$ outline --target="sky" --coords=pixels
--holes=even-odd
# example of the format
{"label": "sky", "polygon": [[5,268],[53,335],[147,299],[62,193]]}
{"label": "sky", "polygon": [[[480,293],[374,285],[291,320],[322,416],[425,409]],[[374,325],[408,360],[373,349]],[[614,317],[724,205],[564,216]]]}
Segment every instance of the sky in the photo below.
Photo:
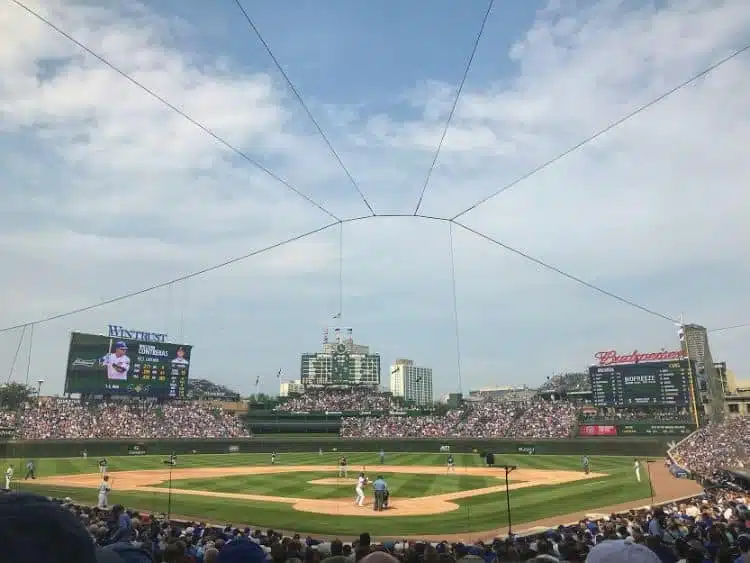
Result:
{"label": "sky", "polygon": [[[194,345],[190,373],[243,392],[278,393],[277,371],[284,381],[299,378],[300,353],[319,351],[324,327],[353,328],[354,338],[382,355],[384,386],[392,360],[405,357],[432,369],[437,394],[498,385],[539,385],[554,373],[584,370],[598,350],[643,351],[678,348],[674,318],[716,329],[750,322],[750,202],[747,140],[750,136],[750,51],[745,52],[482,204],[471,207],[750,42],[750,11],[745,0],[494,2],[436,162],[431,166],[488,4],[481,0],[420,2],[347,0],[242,0],[245,9],[325,136],[316,127],[234,2],[22,0],[25,5],[100,57],[91,55],[11,0],[0,3],[0,243],[0,329],[34,324],[0,332],[0,379],[44,381],[43,393],[62,393],[70,331],[105,333],[109,324],[169,334],[169,340]],[[712,355],[746,379],[748,327],[711,333]],[[629,306],[540,265],[528,256],[646,308]],[[37,322],[160,284],[160,288],[79,313]],[[167,282],[250,253],[254,256],[182,281]],[[261,249],[321,228],[318,232],[265,252]],[[431,169],[419,215],[412,216]]]}

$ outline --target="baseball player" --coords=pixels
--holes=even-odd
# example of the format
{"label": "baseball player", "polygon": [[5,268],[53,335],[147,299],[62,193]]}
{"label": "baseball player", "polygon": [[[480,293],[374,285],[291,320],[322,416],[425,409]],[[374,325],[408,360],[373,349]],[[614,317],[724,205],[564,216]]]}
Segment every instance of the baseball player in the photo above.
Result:
{"label": "baseball player", "polygon": [[107,458],[101,458],[98,463],[99,471],[102,475],[107,473],[108,463],[106,459]]}
{"label": "baseball player", "polygon": [[590,463],[589,459],[587,455],[584,455],[582,459],[583,471],[587,476],[590,472]]}
{"label": "baseball player", "polygon": [[367,479],[364,472],[360,472],[357,483],[355,487],[356,498],[355,499],[355,505],[360,506],[364,506],[364,502],[365,498],[364,488],[367,484]]}
{"label": "baseball player", "polygon": [[348,462],[346,457],[341,457],[339,461],[339,477],[344,477],[345,479],[348,475]]}
{"label": "baseball player", "polygon": [[109,476],[105,474],[102,478],[102,481],[99,486],[98,491],[98,497],[97,508],[102,509],[107,509],[108,505],[108,495],[111,490],[111,487],[109,481]]}
{"label": "baseball player", "polygon": [[277,456],[277,455],[275,451],[273,451],[271,455],[271,464],[274,465],[276,464]]}
{"label": "baseball player", "polygon": [[123,381],[127,380],[127,376],[131,363],[130,358],[126,355],[128,350],[127,345],[124,341],[119,341],[115,343],[115,351],[106,355],[102,358],[101,362],[107,369],[107,378],[110,380],[119,380]]}
{"label": "baseball player", "polygon": [[634,470],[637,482],[639,483],[641,482],[640,469],[640,463],[638,459],[634,459]]}
{"label": "baseball player", "polygon": [[323,455],[323,451],[322,448],[319,448],[319,456],[322,456]]}
{"label": "baseball player", "polygon": [[185,357],[185,351],[183,347],[179,347],[176,352],[176,357],[171,361],[172,365],[181,366],[188,366],[189,362]]}
{"label": "baseball player", "polygon": [[10,490],[11,486],[11,482],[14,474],[14,470],[12,466],[13,465],[8,465],[8,466],[5,473],[5,488],[6,490]]}
{"label": "baseball player", "polygon": [[455,461],[452,455],[449,455],[447,459],[447,473],[450,472],[455,472],[456,470],[455,465]]}
{"label": "baseball player", "polygon": [[385,463],[385,453],[382,447],[379,453],[379,457],[380,463],[381,465]]}
{"label": "baseball player", "polygon": [[24,480],[28,480],[30,478],[35,481],[35,466],[33,460],[28,460],[26,464],[26,471],[25,475]]}

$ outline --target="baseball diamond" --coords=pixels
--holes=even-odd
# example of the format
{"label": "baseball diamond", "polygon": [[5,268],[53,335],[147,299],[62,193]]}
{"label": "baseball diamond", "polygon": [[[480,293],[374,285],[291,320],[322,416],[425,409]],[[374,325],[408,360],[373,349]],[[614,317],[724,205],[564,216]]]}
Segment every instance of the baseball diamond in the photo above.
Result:
{"label": "baseball diamond", "polygon": [[[289,452],[280,457],[276,465],[270,465],[268,454],[184,455],[170,472],[160,456],[110,457],[111,502],[125,503],[144,511],[167,512],[168,496],[172,513],[192,519],[238,523],[322,534],[356,535],[363,527],[381,536],[431,536],[492,537],[507,530],[505,470],[486,466],[478,455],[454,454],[458,471],[447,474],[444,455],[429,453],[389,454],[387,464],[379,465],[377,453],[350,453],[351,469],[347,478],[339,477],[335,453]],[[660,464],[652,463],[644,481],[637,483],[632,471],[632,457],[590,456],[591,471],[588,475],[581,469],[579,456],[503,455],[499,463],[518,466],[510,475],[508,487],[514,531],[533,530],[548,523],[576,520],[587,512],[607,512],[615,509],[611,505],[636,507],[651,503],[651,485],[658,500],[667,500],[696,493],[695,483],[673,479]],[[80,502],[90,502],[101,479],[91,460],[64,458],[39,460],[39,478],[22,486],[59,497],[68,497]],[[390,508],[379,512],[372,511],[372,488],[367,486],[365,507],[354,505],[355,479],[363,471],[371,481],[381,474],[390,481]]]}

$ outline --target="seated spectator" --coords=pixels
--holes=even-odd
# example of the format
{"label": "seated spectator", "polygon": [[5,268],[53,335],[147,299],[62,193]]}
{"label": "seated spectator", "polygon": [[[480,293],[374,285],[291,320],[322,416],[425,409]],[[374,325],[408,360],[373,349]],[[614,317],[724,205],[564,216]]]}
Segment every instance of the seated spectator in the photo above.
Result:
{"label": "seated spectator", "polygon": [[196,402],[178,402],[161,405],[151,402],[94,402],[85,405],[76,400],[46,398],[39,404],[35,402],[24,406],[19,412],[13,414],[18,438],[28,440],[69,439],[73,440],[92,439],[125,439],[238,438],[249,437],[249,432],[239,418],[214,406]]}

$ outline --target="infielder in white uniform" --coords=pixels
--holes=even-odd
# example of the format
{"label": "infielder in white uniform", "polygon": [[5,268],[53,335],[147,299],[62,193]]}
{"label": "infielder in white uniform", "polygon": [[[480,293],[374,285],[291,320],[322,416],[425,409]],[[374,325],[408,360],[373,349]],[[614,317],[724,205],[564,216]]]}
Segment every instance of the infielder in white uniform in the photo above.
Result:
{"label": "infielder in white uniform", "polygon": [[126,343],[122,341],[115,342],[115,351],[104,356],[101,361],[103,365],[107,367],[107,378],[110,380],[127,380],[127,376],[131,363],[130,359],[126,354],[128,349]]}
{"label": "infielder in white uniform", "polygon": [[5,473],[5,489],[10,489],[11,487],[11,483],[14,473],[13,466],[9,465]]}
{"label": "infielder in white uniform", "polygon": [[102,509],[106,509],[108,506],[108,495],[111,490],[111,487],[109,483],[109,475],[104,475],[98,489],[98,497],[97,508]]}
{"label": "infielder in white uniform", "polygon": [[359,476],[355,490],[356,496],[355,501],[355,505],[360,506],[364,506],[365,495],[364,492],[364,487],[367,483],[367,479],[363,471]]}
{"label": "infielder in white uniform", "polygon": [[640,468],[640,463],[638,459],[634,459],[634,469],[637,482],[641,483]]}

